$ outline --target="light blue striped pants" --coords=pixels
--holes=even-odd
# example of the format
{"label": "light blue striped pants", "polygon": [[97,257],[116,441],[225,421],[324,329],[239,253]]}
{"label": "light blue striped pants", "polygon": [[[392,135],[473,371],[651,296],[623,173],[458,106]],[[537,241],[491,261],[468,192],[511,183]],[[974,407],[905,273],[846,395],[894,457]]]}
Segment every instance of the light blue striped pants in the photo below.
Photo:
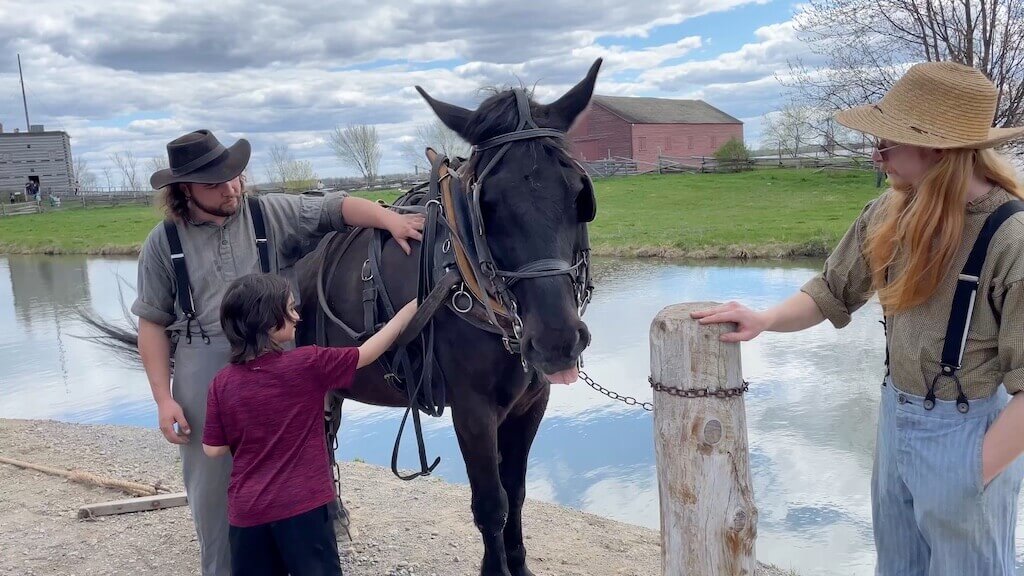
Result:
{"label": "light blue striped pants", "polygon": [[1009,398],[1001,389],[988,399],[971,400],[968,414],[958,413],[955,402],[938,400],[933,410],[924,410],[923,398],[899,392],[888,379],[882,389],[872,486],[872,507],[875,543],[878,557],[876,576],[1014,576],[1015,532],[1018,495],[1024,475],[1024,458],[1019,458],[987,486],[982,485],[982,440]]}

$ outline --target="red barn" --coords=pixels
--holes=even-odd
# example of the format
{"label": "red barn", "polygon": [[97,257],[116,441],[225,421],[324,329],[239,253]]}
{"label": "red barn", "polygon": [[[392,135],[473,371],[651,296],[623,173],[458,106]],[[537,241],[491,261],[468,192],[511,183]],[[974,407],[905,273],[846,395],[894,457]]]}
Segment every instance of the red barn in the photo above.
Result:
{"label": "red barn", "polygon": [[683,100],[641,97],[622,97],[595,95],[587,109],[579,117],[569,133],[576,157],[584,161],[594,161],[611,157],[628,158],[637,162],[639,171],[655,170],[659,155],[677,158],[687,158],[695,156],[711,156],[715,151],[732,138],[743,140],[743,122],[700,100]]}

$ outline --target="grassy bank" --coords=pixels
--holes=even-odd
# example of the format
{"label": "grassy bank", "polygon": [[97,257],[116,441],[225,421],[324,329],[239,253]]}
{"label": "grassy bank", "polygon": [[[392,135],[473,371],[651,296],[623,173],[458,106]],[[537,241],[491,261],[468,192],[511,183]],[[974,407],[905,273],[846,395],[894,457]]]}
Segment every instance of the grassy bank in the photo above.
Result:
{"label": "grassy bank", "polygon": [[[853,172],[827,173],[808,170],[764,170],[737,174],[659,175],[614,178],[595,181],[600,212],[590,231],[595,252],[602,255],[681,257],[760,257],[821,256],[836,243],[866,202],[878,194],[871,173]],[[162,216],[154,207],[118,207],[68,210],[0,219],[0,253],[59,253],[134,254],[151,228]],[[394,194],[380,193],[367,196],[391,198]]]}

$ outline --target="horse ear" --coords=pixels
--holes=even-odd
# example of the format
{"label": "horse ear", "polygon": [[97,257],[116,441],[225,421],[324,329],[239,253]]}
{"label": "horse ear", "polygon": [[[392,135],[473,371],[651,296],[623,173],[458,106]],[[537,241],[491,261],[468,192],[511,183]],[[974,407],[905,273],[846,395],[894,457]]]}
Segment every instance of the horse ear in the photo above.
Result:
{"label": "horse ear", "polygon": [[592,65],[585,78],[556,101],[546,106],[547,117],[553,128],[568,131],[577,116],[585,110],[593,94],[598,72],[603,61],[599,57]]}
{"label": "horse ear", "polygon": [[473,111],[451,104],[446,103],[433,98],[421,87],[417,85],[418,86],[414,86],[421,96],[425,99],[439,119],[449,128],[455,132],[465,140],[470,141],[466,133],[466,129]]}

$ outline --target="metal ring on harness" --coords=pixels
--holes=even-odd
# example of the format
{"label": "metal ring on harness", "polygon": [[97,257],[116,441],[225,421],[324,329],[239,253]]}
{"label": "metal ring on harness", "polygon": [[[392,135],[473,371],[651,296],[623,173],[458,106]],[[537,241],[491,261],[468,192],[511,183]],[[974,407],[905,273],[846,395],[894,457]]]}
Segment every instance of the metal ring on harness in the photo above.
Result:
{"label": "metal ring on harness", "polygon": [[[473,300],[471,295],[466,291],[464,282],[462,283],[458,291],[453,294],[451,300],[452,306],[457,312],[465,314],[471,311],[473,306]],[[464,298],[465,306],[459,306],[460,298]]]}
{"label": "metal ring on harness", "polygon": [[442,246],[442,251],[445,255],[446,254],[450,253],[452,247],[452,243],[450,238],[449,238],[447,239],[446,239]]}
{"label": "metal ring on harness", "polygon": [[370,267],[370,263],[369,259],[364,261],[362,268],[361,277],[362,281],[369,281],[373,279],[373,275]]}

